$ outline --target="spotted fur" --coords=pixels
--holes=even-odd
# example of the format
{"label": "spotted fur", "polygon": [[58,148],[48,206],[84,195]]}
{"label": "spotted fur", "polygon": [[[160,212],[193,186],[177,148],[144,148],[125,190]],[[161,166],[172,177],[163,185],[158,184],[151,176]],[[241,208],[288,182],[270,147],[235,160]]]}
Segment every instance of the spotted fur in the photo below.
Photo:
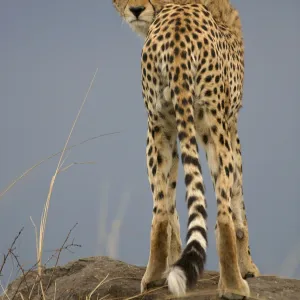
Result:
{"label": "spotted fur", "polygon": [[[243,39],[239,16],[228,0],[113,0],[115,6],[121,15],[134,30],[145,37],[141,60],[143,97],[148,114],[148,127],[146,155],[149,181],[153,195],[153,215],[149,261],[141,285],[143,292],[151,281],[163,278],[167,269],[168,289],[175,295],[183,295],[189,287],[193,287],[203,272],[206,259],[207,245],[207,220],[205,189],[198,154],[198,143],[204,148],[213,181],[218,206],[216,229],[217,248],[220,261],[219,295],[228,299],[241,299],[250,294],[248,283],[244,280],[248,275],[255,276],[260,273],[250,257],[248,230],[242,187],[242,165],[240,143],[237,132],[237,124],[238,112],[242,104],[244,72],[244,52]],[[177,139],[178,138],[185,178],[186,192],[186,201],[188,209],[188,227],[185,250],[181,251],[180,228],[175,200],[178,162]]]}

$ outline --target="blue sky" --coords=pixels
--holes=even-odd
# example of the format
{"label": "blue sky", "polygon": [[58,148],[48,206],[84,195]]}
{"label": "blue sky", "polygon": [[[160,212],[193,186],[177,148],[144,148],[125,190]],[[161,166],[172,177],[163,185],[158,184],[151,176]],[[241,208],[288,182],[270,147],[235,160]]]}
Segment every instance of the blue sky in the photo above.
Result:
{"label": "blue sky", "polygon": [[[4,189],[10,182],[35,163],[62,148],[94,72],[99,67],[98,75],[71,140],[73,144],[103,133],[121,131],[116,135],[97,139],[73,149],[69,154],[66,165],[75,162],[95,161],[96,165],[76,165],[58,176],[49,210],[49,216],[45,238],[45,259],[50,255],[50,251],[60,246],[69,230],[75,223],[79,223],[73,234],[76,242],[83,246],[72,255],[68,252],[62,256],[62,263],[84,256],[112,254],[129,263],[143,265],[147,264],[152,207],[152,199],[147,180],[145,158],[146,128],[146,114],[141,94],[140,75],[140,54],[143,41],[133,33],[115,12],[110,1],[86,1],[72,0],[57,1],[20,0],[0,2],[0,99],[1,103],[0,120],[1,153],[0,158],[0,190]],[[233,4],[240,10],[244,31],[246,58],[244,105],[240,115],[239,128],[242,145],[244,166],[244,191],[250,230],[250,240],[253,256],[262,272],[300,277],[299,269],[294,268],[295,261],[300,264],[299,214],[300,208],[298,187],[300,163],[299,118],[300,20],[298,16],[300,1],[263,0],[241,1],[234,0]],[[19,253],[23,262],[29,266],[35,261],[35,239],[30,217],[38,224],[58,157],[46,162],[15,185],[0,201],[0,252],[5,252],[20,227],[25,226],[24,234],[18,243]],[[213,230],[216,213],[215,199],[204,155],[201,151],[201,162],[204,168],[207,193],[209,220],[209,248],[207,268],[214,269],[218,267]],[[187,212],[184,201],[184,187],[181,167],[179,176],[178,203],[183,238],[186,231]],[[116,232],[120,228],[119,244],[108,238],[113,223]],[[122,224],[113,221],[118,218]]]}

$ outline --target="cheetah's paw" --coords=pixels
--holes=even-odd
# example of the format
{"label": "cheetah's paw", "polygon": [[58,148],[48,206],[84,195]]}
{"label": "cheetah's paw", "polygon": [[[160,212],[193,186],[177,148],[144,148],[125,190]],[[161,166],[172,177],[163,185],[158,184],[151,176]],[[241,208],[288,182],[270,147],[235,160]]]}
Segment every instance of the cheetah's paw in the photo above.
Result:
{"label": "cheetah's paw", "polygon": [[219,285],[219,296],[221,299],[228,300],[243,300],[248,298],[249,296],[250,298],[250,289],[248,284],[246,280],[242,279],[242,280],[238,286],[237,288],[229,288],[225,287],[220,278]]}

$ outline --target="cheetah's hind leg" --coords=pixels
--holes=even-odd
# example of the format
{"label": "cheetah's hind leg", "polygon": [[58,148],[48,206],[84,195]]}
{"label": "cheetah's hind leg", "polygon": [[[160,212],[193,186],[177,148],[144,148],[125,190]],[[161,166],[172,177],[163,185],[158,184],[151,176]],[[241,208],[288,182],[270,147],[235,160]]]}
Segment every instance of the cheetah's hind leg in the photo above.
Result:
{"label": "cheetah's hind leg", "polygon": [[[240,270],[238,253],[237,248],[237,238],[234,224],[232,194],[234,178],[233,173],[233,154],[230,134],[228,131],[228,125],[221,113],[214,114],[209,110],[205,110],[203,118],[205,123],[205,127],[209,127],[210,129],[205,138],[205,150],[207,155],[209,167],[213,179],[216,198],[217,200],[217,209],[216,240],[217,250],[220,262],[219,265],[220,269],[219,292],[220,298],[233,300],[238,299],[243,299],[250,296],[250,290],[247,282],[242,278]],[[218,118],[223,122],[224,126],[219,126]]]}
{"label": "cheetah's hind leg", "polygon": [[249,244],[249,238],[248,225],[246,215],[243,193],[242,163],[242,159],[240,141],[238,136],[237,127],[237,120],[235,119],[230,127],[231,139],[234,161],[234,167],[233,174],[234,180],[232,192],[232,200],[233,219],[236,233],[237,241],[237,245],[238,257],[241,274],[243,278],[256,277],[260,274],[259,270],[253,261],[251,256]]}
{"label": "cheetah's hind leg", "polygon": [[178,213],[176,207],[176,189],[178,170],[178,161],[179,161],[178,157],[177,140],[175,143],[172,154],[172,166],[169,174],[168,181],[168,194],[170,221],[171,239],[170,243],[170,247],[168,259],[168,265],[170,266],[174,264],[179,258],[181,254],[182,250],[182,244],[180,234],[180,226]]}
{"label": "cheetah's hind leg", "polygon": [[[141,290],[142,292],[154,286],[158,283],[160,285],[165,273],[168,268],[168,262],[171,244],[172,226],[173,223],[170,220],[170,212],[168,194],[168,184],[167,179],[171,169],[173,161],[172,156],[172,143],[165,138],[164,126],[161,125],[158,118],[154,118],[149,117],[148,124],[147,147],[147,160],[148,176],[153,195],[153,216],[151,228],[150,247],[150,252],[147,267],[141,283]],[[176,134],[172,140],[176,141]]]}

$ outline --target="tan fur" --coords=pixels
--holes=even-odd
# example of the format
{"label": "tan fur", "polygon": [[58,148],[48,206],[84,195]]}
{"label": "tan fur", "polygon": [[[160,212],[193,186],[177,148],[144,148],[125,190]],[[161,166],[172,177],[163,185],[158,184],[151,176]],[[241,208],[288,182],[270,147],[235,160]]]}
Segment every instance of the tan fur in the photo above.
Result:
{"label": "tan fur", "polygon": [[[203,179],[198,153],[198,143],[205,150],[217,201],[216,241],[220,265],[219,295],[231,299],[241,299],[250,295],[249,287],[245,279],[248,275],[257,276],[259,272],[251,257],[249,247],[249,236],[243,194],[242,163],[241,150],[237,130],[238,113],[242,103],[244,72],[244,49],[241,25],[238,13],[227,0],[113,0],[114,6],[134,31],[146,38],[142,53],[142,84],[143,96],[148,115],[147,145],[146,150],[148,177],[153,196],[153,216],[151,229],[150,252],[147,268],[141,283],[141,291],[146,290],[152,281],[164,278],[165,271],[171,267],[168,277],[168,285],[171,292],[178,296],[185,294],[186,288],[194,286],[202,273],[206,259],[207,245],[206,203]],[[178,165],[177,138],[178,138],[185,177],[186,193],[186,200],[188,208],[188,230],[185,248],[181,254],[180,228],[175,200]]]}
{"label": "tan fur", "polygon": [[[230,31],[231,31],[241,38],[242,38],[242,28],[240,19],[238,11],[231,5],[230,0],[163,0],[159,1],[155,0],[152,2],[160,9],[167,4],[201,4],[206,6],[218,24],[223,24],[228,27]],[[113,0],[113,3],[122,17],[123,15],[124,9],[128,1],[124,0]],[[131,0],[130,4],[134,6],[136,4],[140,5],[144,5],[144,3],[149,2],[146,0],[142,1],[138,0]]]}
{"label": "tan fur", "polygon": [[223,24],[228,27],[228,29],[236,34],[237,36],[242,37],[242,28],[240,19],[238,11],[232,6],[229,0],[164,0],[163,3],[186,4],[191,4],[193,3],[205,5],[211,13],[214,18],[218,24]]}

